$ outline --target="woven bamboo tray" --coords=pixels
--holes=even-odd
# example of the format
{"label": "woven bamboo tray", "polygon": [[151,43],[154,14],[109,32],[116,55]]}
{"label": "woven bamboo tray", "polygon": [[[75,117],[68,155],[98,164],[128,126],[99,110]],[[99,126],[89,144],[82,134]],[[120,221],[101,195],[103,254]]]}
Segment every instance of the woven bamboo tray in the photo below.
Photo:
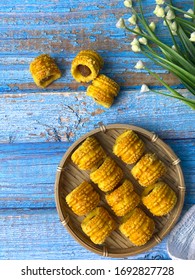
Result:
{"label": "woven bamboo tray", "polygon": [[[159,243],[170,231],[178,220],[183,206],[185,194],[185,187],[183,175],[180,165],[180,160],[168,145],[163,142],[157,135],[142,128],[131,125],[121,124],[115,124],[106,126],[103,125],[86,134],[74,143],[67,151],[64,155],[57,169],[55,185],[55,197],[57,210],[62,223],[72,236],[82,245],[89,250],[95,253],[103,256],[120,258],[135,255],[147,251]],[[107,152],[107,154],[114,158],[119,165],[123,170],[126,178],[132,181],[135,190],[139,195],[144,190],[133,177],[130,172],[132,165],[127,165],[118,158],[112,153],[112,148],[117,136],[128,129],[133,129],[145,143],[146,148],[144,152],[153,152],[164,162],[168,170],[166,174],[162,179],[171,186],[176,193],[178,198],[177,203],[173,210],[168,215],[161,217],[155,217],[141,204],[140,206],[148,215],[154,219],[156,228],[154,235],[144,246],[133,246],[129,240],[120,233],[118,229],[116,230],[108,237],[103,245],[95,245],[90,240],[83,232],[80,225],[84,217],[79,217],[73,213],[66,203],[65,198],[68,193],[85,180],[89,180],[89,172],[78,169],[71,160],[71,155],[86,138],[92,135],[96,137]],[[118,224],[120,223],[120,218],[116,217],[112,211],[106,203],[104,197],[106,195],[93,184],[97,191],[100,193],[101,199],[100,205],[103,205],[111,214]]]}

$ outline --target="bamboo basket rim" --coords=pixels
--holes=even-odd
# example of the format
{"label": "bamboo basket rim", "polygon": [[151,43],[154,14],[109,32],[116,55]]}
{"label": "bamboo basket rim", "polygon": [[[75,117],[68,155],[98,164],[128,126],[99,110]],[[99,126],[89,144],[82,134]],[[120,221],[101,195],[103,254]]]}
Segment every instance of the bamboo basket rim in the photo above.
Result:
{"label": "bamboo basket rim", "polygon": [[[83,135],[70,146],[64,154],[57,168],[54,191],[55,193],[55,198],[56,208],[61,222],[75,240],[88,250],[92,252],[105,257],[120,258],[124,257],[133,256],[147,251],[155,246],[163,240],[163,239],[170,231],[174,226],[178,220],[180,216],[183,207],[185,195],[185,185],[183,173],[180,164],[180,160],[170,146],[158,137],[158,135],[141,127],[129,124],[119,124],[121,123],[105,125],[100,122],[98,127]],[[66,162],[75,149],[88,137],[100,133],[106,133],[111,130],[125,130],[130,129],[138,133],[152,143],[162,148],[165,153],[170,159],[171,164],[175,169],[177,173],[179,182],[178,187],[180,196],[179,198],[179,202],[175,211],[174,215],[171,220],[169,218],[169,224],[167,225],[165,230],[161,230],[160,233],[155,233],[149,242],[142,246],[131,247],[130,249],[122,249],[124,248],[116,249],[111,249],[104,245],[98,245],[91,243],[85,235],[81,236],[78,232],[75,231],[74,226],[71,222],[71,217],[67,212],[65,215],[60,202],[60,190],[59,185],[61,176],[65,169]]]}

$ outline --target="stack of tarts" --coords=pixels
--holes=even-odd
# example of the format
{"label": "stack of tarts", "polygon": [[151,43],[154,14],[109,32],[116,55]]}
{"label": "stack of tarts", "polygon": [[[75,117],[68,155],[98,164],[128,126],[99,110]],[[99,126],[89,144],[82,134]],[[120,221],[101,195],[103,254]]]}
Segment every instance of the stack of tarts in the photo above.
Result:
{"label": "stack of tarts", "polygon": [[[80,226],[85,235],[95,244],[104,244],[107,238],[111,235],[113,231],[117,231],[130,241],[133,246],[143,246],[151,239],[156,230],[155,221],[154,217],[167,215],[175,207],[177,200],[177,196],[173,189],[166,183],[162,179],[167,170],[166,166],[158,157],[155,153],[151,153],[146,150],[144,141],[133,130],[128,129],[116,137],[112,147],[112,153],[108,153],[100,143],[98,139],[94,136],[87,137],[71,154],[71,162],[79,169],[88,172],[88,179],[82,182],[66,195],[65,199],[68,206],[74,214],[82,218]],[[126,177],[122,167],[119,161],[126,165],[132,165],[129,172],[132,180]],[[138,192],[134,184],[135,180],[142,190]]]}

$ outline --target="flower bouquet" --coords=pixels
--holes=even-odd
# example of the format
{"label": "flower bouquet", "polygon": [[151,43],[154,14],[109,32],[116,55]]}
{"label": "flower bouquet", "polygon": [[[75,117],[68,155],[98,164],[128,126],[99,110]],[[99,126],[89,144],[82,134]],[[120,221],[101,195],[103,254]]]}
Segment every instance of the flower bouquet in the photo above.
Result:
{"label": "flower bouquet", "polygon": [[[156,90],[152,90],[153,92],[181,100],[182,101],[193,109],[195,109],[195,44],[194,46],[195,38],[195,0],[193,4],[194,8],[185,11],[173,5],[172,1],[156,0],[156,6],[153,13],[159,18],[162,18],[163,24],[166,26],[172,42],[171,47],[160,40],[158,36],[155,32],[156,28],[156,23],[153,21],[148,23],[143,11],[142,1],[140,0],[134,4],[131,0],[125,0],[124,5],[130,10],[131,15],[126,22],[123,18],[120,18],[116,25],[118,28],[122,28],[136,35],[136,36],[131,43],[131,49],[135,52],[141,52],[148,58],[154,62],[175,75],[181,82],[186,89],[191,93],[192,97],[188,98],[170,86],[160,77],[145,66],[142,61],[138,61],[134,68],[141,69],[145,69],[148,73],[156,78],[168,91],[168,93]],[[142,92],[151,90],[144,84],[141,89]]]}

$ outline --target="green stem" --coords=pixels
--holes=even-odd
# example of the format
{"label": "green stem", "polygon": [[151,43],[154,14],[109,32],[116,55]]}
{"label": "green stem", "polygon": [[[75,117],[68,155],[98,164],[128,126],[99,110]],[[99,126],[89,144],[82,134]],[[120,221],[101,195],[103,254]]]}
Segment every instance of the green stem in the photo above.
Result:
{"label": "green stem", "polygon": [[173,98],[183,101],[185,104],[186,102],[186,105],[190,106],[194,111],[195,109],[195,101],[191,100],[187,98],[177,96],[169,94],[164,93],[156,90],[149,90],[155,93],[160,94],[164,96]]}
{"label": "green stem", "polygon": [[159,40],[148,35],[144,33],[142,33],[135,31],[132,29],[125,26],[125,29],[133,33],[141,36],[146,38],[148,40],[153,41],[156,45],[160,47],[166,51],[175,58],[175,59],[181,66],[194,75],[195,75],[195,69],[194,65],[187,61],[180,55],[175,51],[165,44],[163,43]]}
{"label": "green stem", "polygon": [[163,80],[155,73],[151,71],[151,70],[146,67],[143,68],[146,70],[154,77],[164,86],[170,91],[171,91],[173,95],[181,97],[183,97],[182,95],[173,89]]}
{"label": "green stem", "polygon": [[[195,0],[194,0],[193,9],[194,15],[195,13]],[[195,24],[195,19],[193,17],[193,21]]]}
{"label": "green stem", "polygon": [[194,13],[195,15],[195,0],[194,1],[193,7]]}
{"label": "green stem", "polygon": [[[173,89],[165,82],[155,73],[154,73],[149,69],[146,67],[144,67],[145,69],[146,70],[154,77],[164,86],[171,92],[174,97],[178,99],[182,99],[183,102],[187,105],[194,109],[195,109],[195,104],[193,104],[193,107],[191,103],[193,103],[193,101],[191,102],[192,101],[187,98],[184,98],[181,94]],[[171,98],[171,95],[170,96]]]}
{"label": "green stem", "polygon": [[195,24],[191,22],[181,18],[177,17],[175,19],[176,22],[192,30],[193,32],[195,29]]}
{"label": "green stem", "polygon": [[166,16],[164,19],[165,21],[170,34],[174,45],[175,45],[176,50],[180,55],[180,51],[177,43],[174,36],[173,35],[169,25],[167,21]]}
{"label": "green stem", "polygon": [[[148,46],[147,46],[150,52],[149,54],[148,52],[143,50],[143,53],[149,58],[164,68],[176,75],[181,80],[193,87],[195,83],[195,77],[188,72],[183,69],[182,68],[167,60],[159,56],[153,51],[150,50],[152,49]],[[192,93],[194,94],[193,91]],[[155,57],[152,57],[153,56]]]}
{"label": "green stem", "polygon": [[171,7],[173,9],[184,14],[188,15],[194,19],[195,19],[195,15],[187,12],[174,6],[167,3],[167,5]]}
{"label": "green stem", "polygon": [[[154,33],[150,28],[148,25],[148,24],[144,16],[142,5],[140,0],[139,0],[139,4],[141,17],[140,19],[139,15],[137,15],[144,26],[149,35],[153,38],[158,39],[156,35]],[[136,12],[135,9],[134,11]]]}

